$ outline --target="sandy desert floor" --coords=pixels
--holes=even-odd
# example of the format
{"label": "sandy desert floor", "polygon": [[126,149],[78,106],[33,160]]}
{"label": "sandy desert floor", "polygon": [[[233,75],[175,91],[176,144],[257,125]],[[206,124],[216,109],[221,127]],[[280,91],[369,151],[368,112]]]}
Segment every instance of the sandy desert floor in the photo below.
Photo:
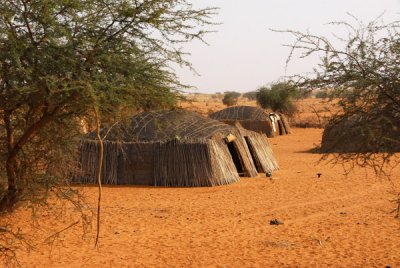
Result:
{"label": "sandy desert floor", "polygon": [[[36,250],[29,253],[19,252],[19,260],[23,267],[272,267],[371,267],[400,266],[400,220],[389,213],[395,205],[389,201],[394,196],[390,194],[393,186],[387,179],[377,177],[367,170],[357,169],[347,177],[342,167],[326,165],[318,162],[320,155],[307,152],[320,142],[322,129],[294,129],[294,134],[270,139],[281,169],[273,174],[273,180],[262,175],[258,178],[243,178],[239,183],[213,188],[184,188],[118,187],[107,187],[103,189],[102,229],[99,250],[93,249],[93,239],[82,238],[82,229],[79,224],[61,233],[53,247],[43,241],[53,231],[67,227],[75,220],[76,214],[68,212],[60,221],[48,220],[46,210],[37,214],[43,225],[33,227],[29,208],[20,208],[9,220],[16,226],[21,226],[26,235],[34,238]],[[93,204],[96,200],[96,187],[82,188]],[[393,183],[400,189],[399,168],[392,175]],[[269,225],[273,218],[282,221],[284,225]],[[321,178],[317,179],[317,173],[322,173]],[[88,237],[94,237],[92,231]]]}

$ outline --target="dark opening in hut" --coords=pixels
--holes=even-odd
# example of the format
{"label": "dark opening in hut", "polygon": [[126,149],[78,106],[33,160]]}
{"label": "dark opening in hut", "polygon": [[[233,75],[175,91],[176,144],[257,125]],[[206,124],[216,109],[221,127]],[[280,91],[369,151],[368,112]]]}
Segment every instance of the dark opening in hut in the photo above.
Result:
{"label": "dark opening in hut", "polygon": [[230,142],[228,143],[227,143],[230,154],[235,165],[237,171],[239,175],[244,176],[244,169],[242,163],[242,159],[241,161],[240,155],[236,147],[235,146],[234,142]]}
{"label": "dark opening in hut", "polygon": [[273,137],[279,135],[283,135],[290,134],[291,130],[287,120],[283,114],[273,113],[267,113],[264,109],[256,107],[250,106],[232,106],[211,114],[210,118],[232,125],[239,123],[246,129],[265,134],[269,137]]}
{"label": "dark opening in hut", "polygon": [[[253,161],[251,154],[242,133],[244,130],[207,118],[195,113],[181,110],[146,112],[134,116],[129,123],[119,124],[109,130],[103,128],[102,132],[108,134],[104,144],[104,158],[102,174],[102,182],[108,184],[123,184],[185,187],[204,186],[212,186],[232,183],[239,180],[239,174],[248,177],[256,177],[258,168]],[[73,182],[80,183],[95,183],[96,172],[98,164],[98,156],[99,146],[92,132],[80,144],[81,174],[74,176]],[[264,164],[264,168],[272,171],[278,168],[270,148],[259,148],[255,153],[262,154],[268,151],[270,154]],[[255,142],[263,140],[258,133],[250,132],[246,135]],[[265,139],[261,146],[269,146]]]}

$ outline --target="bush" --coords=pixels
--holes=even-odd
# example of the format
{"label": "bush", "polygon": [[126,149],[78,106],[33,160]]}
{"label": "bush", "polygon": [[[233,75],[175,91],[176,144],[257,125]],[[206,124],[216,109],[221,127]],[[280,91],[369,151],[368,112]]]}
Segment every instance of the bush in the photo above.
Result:
{"label": "bush", "polygon": [[311,90],[303,89],[294,88],[294,92],[292,96],[293,98],[297,100],[302,99],[310,98],[312,96],[312,92]]}
{"label": "bush", "polygon": [[236,105],[238,101],[238,99],[241,95],[241,94],[237,92],[233,92],[228,91],[230,92],[225,92],[225,93],[224,97],[222,101],[224,105],[231,106]]}
{"label": "bush", "polygon": [[252,92],[247,92],[243,94],[243,97],[247,98],[249,100],[256,100],[257,98],[257,91],[250,91]]}
{"label": "bush", "polygon": [[258,91],[256,96],[258,104],[265,109],[270,109],[275,112],[279,112],[284,113],[291,116],[296,112],[296,108],[293,102],[293,97],[297,96],[298,92],[297,88],[290,84],[285,82],[282,82],[274,84],[270,87],[261,87]]}
{"label": "bush", "polygon": [[328,93],[324,90],[320,90],[322,91],[318,91],[315,95],[315,98],[321,99],[325,99],[328,98]]}

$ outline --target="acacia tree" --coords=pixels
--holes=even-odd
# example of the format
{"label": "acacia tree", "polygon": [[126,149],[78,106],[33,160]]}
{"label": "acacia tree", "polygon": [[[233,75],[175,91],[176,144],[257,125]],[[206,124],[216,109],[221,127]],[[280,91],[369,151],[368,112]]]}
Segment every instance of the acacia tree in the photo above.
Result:
{"label": "acacia tree", "polygon": [[[334,144],[344,148],[347,141],[342,139],[343,135],[352,136],[362,136],[365,141],[351,153],[345,152],[340,152],[334,161],[341,163],[372,167],[379,173],[390,164],[398,165],[400,161],[392,156],[400,147],[400,25],[398,21],[386,24],[379,18],[366,24],[353,17],[356,26],[347,22],[336,22],[330,24],[346,28],[348,36],[332,38],[294,31],[284,31],[292,34],[297,40],[291,46],[291,52],[288,60],[289,62],[295,51],[301,51],[301,57],[308,57],[312,55],[318,55],[322,61],[314,70],[314,75],[306,77],[302,76],[293,77],[301,86],[310,89],[325,89],[329,97],[341,100],[337,103],[341,109],[331,120],[329,124],[333,127],[344,122],[352,122],[349,127],[341,130],[341,135],[337,135]],[[400,193],[395,200],[399,205],[395,211],[400,216]],[[363,147],[368,146],[368,152]]]}
{"label": "acacia tree", "polygon": [[[334,39],[295,31],[288,31],[296,37],[295,43],[291,47],[290,59],[294,51],[302,51],[302,57],[307,57],[316,54],[321,57],[321,62],[314,70],[314,75],[309,77],[299,76],[295,77],[300,85],[309,89],[326,89],[331,99],[336,98],[340,99],[339,105],[342,110],[331,119],[331,124],[337,124],[349,120],[353,122],[353,127],[347,131],[357,129],[358,135],[362,135],[367,138],[371,153],[367,153],[360,147],[358,151],[365,153],[341,154],[343,160],[355,160],[358,164],[374,166],[378,163],[388,162],[379,160],[389,160],[393,153],[392,149],[400,146],[400,89],[400,22],[385,24],[378,19],[366,24],[354,18],[357,23],[356,27],[346,22],[331,23],[337,26],[341,26],[348,30],[347,37]],[[338,135],[337,144],[344,142]],[[383,151],[387,154],[374,154]]]}
{"label": "acacia tree", "polygon": [[56,0],[52,1],[36,0],[8,0],[0,2],[0,114],[2,118],[0,125],[0,143],[1,159],[0,176],[6,188],[0,203],[2,208],[9,208],[26,192],[32,201],[45,196],[42,191],[52,187],[59,177],[65,179],[65,171],[61,175],[60,161],[69,161],[72,149],[71,140],[79,135],[80,121],[83,117],[92,114],[93,109],[97,109],[102,117],[118,114],[125,108],[132,107],[148,109],[174,103],[180,86],[174,74],[167,66],[171,61],[191,67],[183,58],[183,53],[178,44],[201,38],[208,32],[202,28],[210,23],[210,17],[215,13],[213,8],[195,9],[185,0]]}
{"label": "acacia tree", "polygon": [[271,85],[271,87],[265,87],[267,86],[262,87],[257,90],[256,98],[257,102],[262,108],[266,109],[270,109],[275,112],[280,112],[291,116],[296,112],[296,108],[293,102],[294,97],[299,94],[299,92],[296,87],[292,84],[288,82],[279,82]]}

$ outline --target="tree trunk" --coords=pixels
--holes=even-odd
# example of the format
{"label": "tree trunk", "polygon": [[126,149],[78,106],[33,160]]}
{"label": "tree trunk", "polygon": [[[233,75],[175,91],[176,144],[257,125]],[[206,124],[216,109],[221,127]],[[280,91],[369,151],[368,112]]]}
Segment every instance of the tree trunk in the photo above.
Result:
{"label": "tree trunk", "polygon": [[8,158],[6,162],[7,182],[8,185],[7,190],[4,195],[0,201],[0,212],[7,210],[7,211],[11,211],[13,207],[17,200],[17,189],[16,180],[17,182],[16,169],[15,171],[16,164],[15,159]]}
{"label": "tree trunk", "polygon": [[6,130],[7,138],[7,157],[5,165],[6,169],[7,178],[7,182],[8,186],[5,194],[0,201],[0,212],[7,210],[10,211],[12,210],[13,206],[17,201],[17,156],[23,147],[35,134],[49,122],[59,109],[57,106],[52,113],[44,113],[40,119],[28,127],[22,135],[16,142],[14,139],[14,132],[13,127],[11,122],[11,118],[12,110],[8,110],[4,111],[3,117],[4,125]]}
{"label": "tree trunk", "polygon": [[99,155],[99,160],[97,176],[98,190],[98,195],[97,216],[97,229],[95,243],[95,248],[98,248],[99,237],[100,233],[100,213],[101,209],[102,189],[101,174],[103,161],[104,153],[104,147],[103,140],[100,135],[100,120],[98,112],[96,108],[94,108],[96,123],[96,133],[97,139],[99,143],[100,148]]}
{"label": "tree trunk", "polygon": [[13,207],[17,200],[17,188],[16,183],[17,179],[16,172],[16,154],[14,150],[14,142],[13,131],[10,120],[11,112],[5,110],[3,118],[7,134],[7,142],[8,156],[5,164],[7,177],[7,186],[8,184],[7,190],[4,195],[0,201],[0,212],[7,210],[11,211]]}

